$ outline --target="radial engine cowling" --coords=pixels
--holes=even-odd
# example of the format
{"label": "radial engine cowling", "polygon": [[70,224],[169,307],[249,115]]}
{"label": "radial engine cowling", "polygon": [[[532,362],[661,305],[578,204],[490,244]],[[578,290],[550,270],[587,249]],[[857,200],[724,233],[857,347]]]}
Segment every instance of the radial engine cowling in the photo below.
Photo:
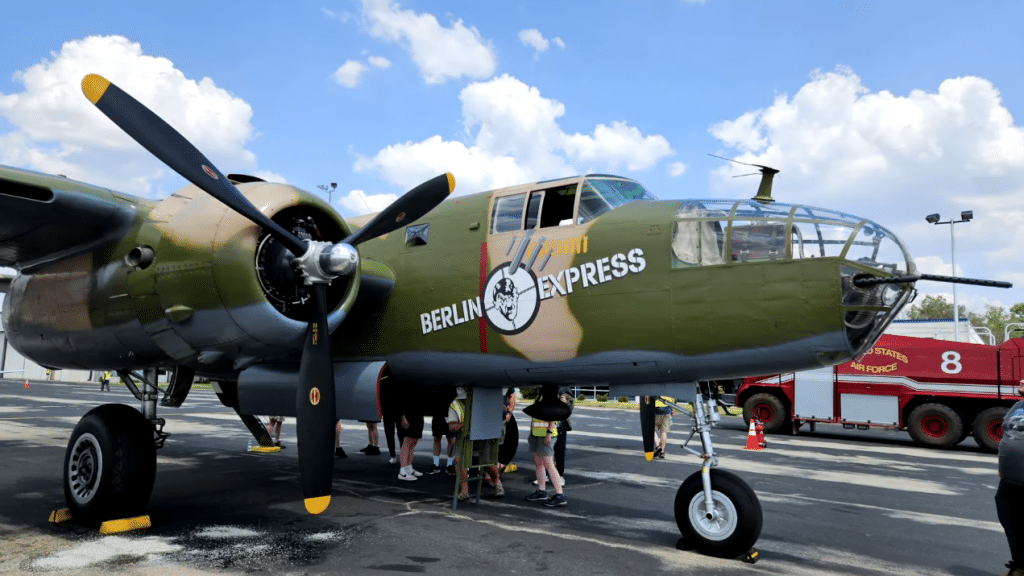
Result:
{"label": "radial engine cowling", "polygon": [[[12,282],[4,308],[8,339],[19,352],[41,364],[58,367],[100,369],[184,364],[195,367],[201,373],[228,374],[255,362],[282,360],[301,350],[309,316],[307,289],[291,263],[292,255],[271,236],[206,193],[190,185],[158,203],[147,215],[147,206],[138,205],[137,227],[120,243],[21,274]],[[291,186],[248,179],[237,187],[259,210],[301,238],[336,243],[351,233],[345,221],[316,196]],[[328,289],[329,330],[337,328],[355,300],[360,281],[359,269],[351,276],[335,279]]]}

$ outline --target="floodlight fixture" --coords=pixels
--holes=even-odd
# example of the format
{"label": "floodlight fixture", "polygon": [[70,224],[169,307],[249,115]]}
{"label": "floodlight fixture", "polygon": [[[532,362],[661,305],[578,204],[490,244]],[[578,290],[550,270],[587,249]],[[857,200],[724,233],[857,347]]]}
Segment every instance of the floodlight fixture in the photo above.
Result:
{"label": "floodlight fixture", "polygon": [[934,213],[926,216],[926,220],[928,223],[935,224],[940,219],[940,215],[938,213]]}

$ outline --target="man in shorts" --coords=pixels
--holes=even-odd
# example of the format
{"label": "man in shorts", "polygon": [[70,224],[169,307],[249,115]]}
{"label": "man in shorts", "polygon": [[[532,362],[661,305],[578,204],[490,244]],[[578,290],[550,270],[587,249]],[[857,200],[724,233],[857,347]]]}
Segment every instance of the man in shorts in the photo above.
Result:
{"label": "man in shorts", "polygon": [[[655,458],[664,459],[667,445],[667,435],[671,427],[673,412],[672,408],[665,403],[660,396],[655,401],[655,435],[657,443],[654,454]],[[664,398],[670,402],[675,402],[674,398],[668,397]]]}

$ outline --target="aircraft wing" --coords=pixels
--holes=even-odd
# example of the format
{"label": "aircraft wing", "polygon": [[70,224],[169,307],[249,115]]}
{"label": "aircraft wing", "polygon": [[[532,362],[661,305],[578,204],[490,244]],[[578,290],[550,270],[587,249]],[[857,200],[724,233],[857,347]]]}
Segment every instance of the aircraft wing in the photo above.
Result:
{"label": "aircraft wing", "polygon": [[0,165],[0,265],[23,270],[78,254],[122,235],[135,219],[135,207],[141,199],[116,194],[110,190],[90,185],[59,176],[52,176]]}

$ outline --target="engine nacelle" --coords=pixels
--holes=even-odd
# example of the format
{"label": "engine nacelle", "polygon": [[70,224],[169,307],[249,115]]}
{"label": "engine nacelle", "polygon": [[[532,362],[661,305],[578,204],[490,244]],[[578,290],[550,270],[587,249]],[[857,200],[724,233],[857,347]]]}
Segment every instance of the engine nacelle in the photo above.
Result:
{"label": "engine nacelle", "polygon": [[[285,361],[300,352],[309,318],[307,289],[291,264],[292,255],[259,227],[192,185],[149,207],[139,202],[134,226],[119,242],[23,273],[13,280],[3,307],[8,340],[18,352],[45,366],[93,369],[186,365],[208,374],[232,374],[255,362]],[[257,181],[237,186],[260,211],[300,237],[336,242],[350,234],[349,226],[322,200],[293,186]],[[329,330],[335,330],[354,303],[361,277],[358,270],[352,276],[334,280],[328,290]]]}
{"label": "engine nacelle", "polygon": [[[240,414],[296,416],[296,399],[299,377],[296,365],[273,366],[262,365],[248,368],[240,374],[237,386],[238,410]],[[336,414],[339,419],[381,421],[380,394],[380,380],[386,364],[382,361],[337,361],[333,363],[334,373]]]}

